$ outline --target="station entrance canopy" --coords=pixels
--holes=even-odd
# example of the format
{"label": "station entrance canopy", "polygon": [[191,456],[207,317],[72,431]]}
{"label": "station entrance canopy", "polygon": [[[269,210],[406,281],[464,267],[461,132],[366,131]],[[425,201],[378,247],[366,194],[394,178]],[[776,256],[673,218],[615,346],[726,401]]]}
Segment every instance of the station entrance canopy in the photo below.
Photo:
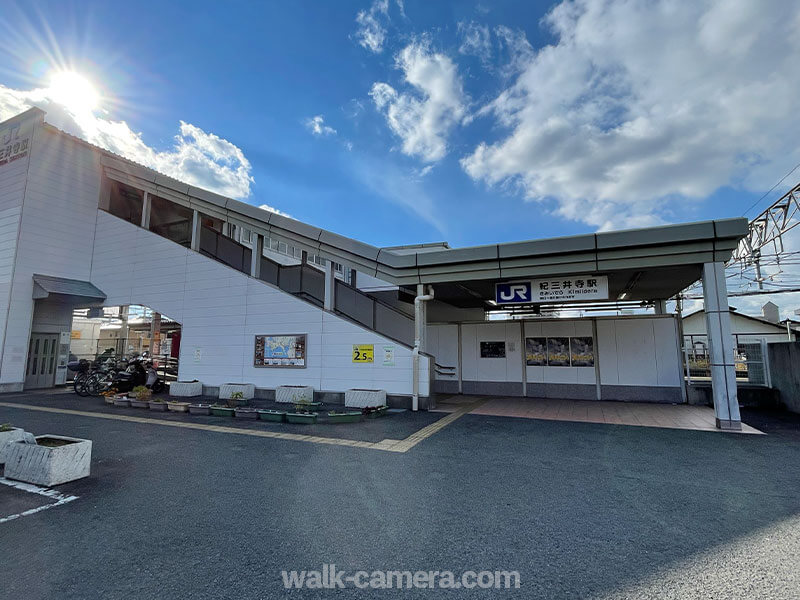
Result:
{"label": "station entrance canopy", "polygon": [[[101,158],[105,174],[110,178],[168,198],[175,202],[286,243],[405,289],[414,296],[417,284],[433,285],[436,299],[461,307],[490,309],[496,298],[496,284],[506,282],[527,282],[540,279],[601,276],[607,284],[607,300],[646,301],[670,298],[700,278],[703,264],[728,261],[741,238],[747,234],[749,224],[745,218],[738,218],[555,238],[459,248],[433,247],[399,252],[394,248],[380,248],[274,213],[185,184],[120,158],[106,155]],[[586,301],[598,301],[597,295],[586,297]]]}

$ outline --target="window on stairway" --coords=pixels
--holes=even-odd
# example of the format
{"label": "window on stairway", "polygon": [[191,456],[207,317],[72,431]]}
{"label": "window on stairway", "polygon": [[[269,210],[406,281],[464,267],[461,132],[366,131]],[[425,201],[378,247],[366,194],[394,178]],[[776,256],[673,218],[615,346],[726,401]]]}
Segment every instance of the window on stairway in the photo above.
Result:
{"label": "window on stairway", "polygon": [[101,197],[100,208],[117,217],[136,225],[141,225],[143,205],[144,192],[122,183],[108,179],[107,181],[108,191]]}
{"label": "window on stairway", "polygon": [[149,230],[186,247],[191,247],[191,230],[193,218],[193,212],[190,208],[182,206],[166,199],[150,194],[150,211]]}

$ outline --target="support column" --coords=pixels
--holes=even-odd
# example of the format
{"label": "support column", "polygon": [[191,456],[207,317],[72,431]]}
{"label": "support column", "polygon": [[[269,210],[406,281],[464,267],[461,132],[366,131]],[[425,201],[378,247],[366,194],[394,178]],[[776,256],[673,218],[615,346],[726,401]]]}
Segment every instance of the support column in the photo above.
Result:
{"label": "support column", "polygon": [[148,192],[145,190],[143,198],[143,206],[141,222],[141,228],[149,229],[151,208],[151,199]]}
{"label": "support column", "polygon": [[195,251],[199,251],[200,245],[200,233],[201,221],[200,214],[197,210],[193,210],[193,217],[191,235],[191,241],[190,248]]}
{"label": "support column", "polygon": [[160,353],[160,344],[161,322],[161,314],[153,311],[151,316],[150,339],[149,352],[150,350],[151,358],[153,354]]}
{"label": "support column", "polygon": [[654,311],[656,315],[662,315],[667,314],[666,305],[666,300],[660,299],[662,300],[654,300]]}
{"label": "support column", "polygon": [[724,265],[722,262],[704,263],[702,278],[706,321],[709,346],[712,389],[717,428],[740,430],[741,426],[735,372],[734,340],[731,330]]}
{"label": "support column", "polygon": [[[419,318],[415,319],[415,323],[417,338],[419,341],[419,348],[420,352],[426,352],[427,324],[427,302],[421,302],[419,306]],[[425,285],[421,284],[417,284],[417,296],[425,296]]]}
{"label": "support column", "polygon": [[335,307],[335,279],[334,264],[331,260],[326,260],[324,274],[325,272],[324,295],[324,309],[328,311],[333,311]]}
{"label": "support column", "polygon": [[252,252],[251,253],[251,266],[250,273],[253,278],[260,278],[261,262],[261,258],[263,254],[263,243],[264,239],[262,235],[252,230],[251,235]]}

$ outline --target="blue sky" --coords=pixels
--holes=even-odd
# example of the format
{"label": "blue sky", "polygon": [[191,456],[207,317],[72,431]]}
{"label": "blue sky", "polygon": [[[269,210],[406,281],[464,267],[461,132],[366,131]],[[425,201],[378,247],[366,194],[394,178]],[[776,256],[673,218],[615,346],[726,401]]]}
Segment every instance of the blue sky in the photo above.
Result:
{"label": "blue sky", "polygon": [[[789,3],[775,3],[769,12],[753,1],[679,3],[641,2],[516,2],[495,0],[283,2],[5,2],[0,23],[7,49],[0,71],[0,119],[34,103],[43,107],[54,124],[180,178],[377,245],[447,240],[454,246],[575,234],[603,229],[739,216],[799,160],[795,78],[800,12]],[[52,72],[66,69],[83,74],[103,93],[93,110],[64,109],[47,91]]]}

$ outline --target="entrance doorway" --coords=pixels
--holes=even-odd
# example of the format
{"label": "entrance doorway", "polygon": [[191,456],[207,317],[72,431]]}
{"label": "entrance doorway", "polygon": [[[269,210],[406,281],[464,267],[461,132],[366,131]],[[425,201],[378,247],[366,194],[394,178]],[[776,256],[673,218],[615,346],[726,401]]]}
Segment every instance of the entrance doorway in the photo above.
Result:
{"label": "entrance doorway", "polygon": [[58,348],[59,334],[45,334],[33,333],[31,336],[26,369],[25,389],[43,388],[52,387],[55,382],[56,361]]}

